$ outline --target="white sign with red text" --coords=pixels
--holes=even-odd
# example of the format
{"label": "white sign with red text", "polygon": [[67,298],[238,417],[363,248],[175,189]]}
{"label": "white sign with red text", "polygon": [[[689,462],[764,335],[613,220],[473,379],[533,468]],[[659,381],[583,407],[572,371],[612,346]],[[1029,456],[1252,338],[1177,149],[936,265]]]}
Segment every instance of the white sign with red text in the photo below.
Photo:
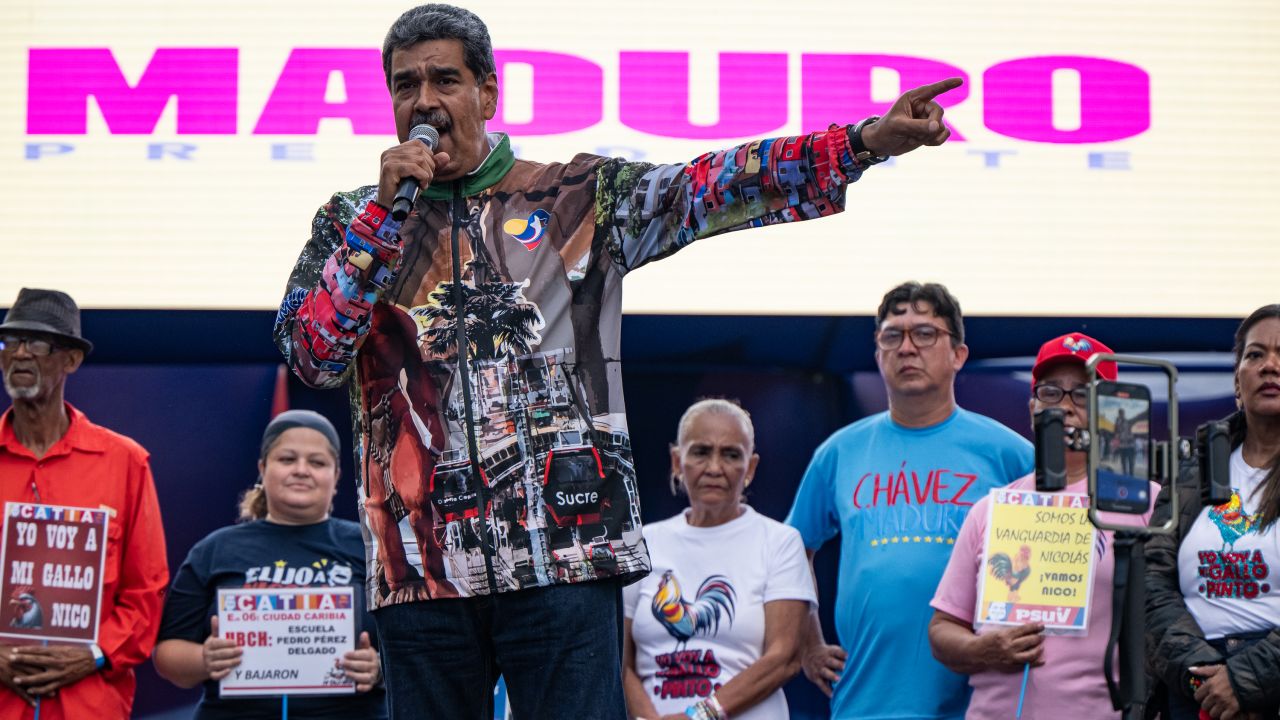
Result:
{"label": "white sign with red text", "polygon": [[355,685],[341,669],[343,655],[355,647],[355,605],[352,587],[339,588],[223,588],[218,590],[217,607],[221,637],[232,640],[243,649],[242,662],[220,682],[220,697],[278,695],[354,694]]}

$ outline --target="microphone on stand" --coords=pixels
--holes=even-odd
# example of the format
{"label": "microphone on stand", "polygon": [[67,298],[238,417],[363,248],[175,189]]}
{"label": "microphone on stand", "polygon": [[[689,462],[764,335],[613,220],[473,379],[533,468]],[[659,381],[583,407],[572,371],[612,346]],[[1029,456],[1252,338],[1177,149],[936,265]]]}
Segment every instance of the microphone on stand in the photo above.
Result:
{"label": "microphone on stand", "polygon": [[[391,216],[396,222],[403,222],[411,211],[419,189],[419,182],[417,178],[410,176],[402,179],[400,183],[392,205]],[[439,138],[439,134],[436,128],[424,123],[414,126],[410,131],[409,140],[420,140],[433,152],[437,149]]]}

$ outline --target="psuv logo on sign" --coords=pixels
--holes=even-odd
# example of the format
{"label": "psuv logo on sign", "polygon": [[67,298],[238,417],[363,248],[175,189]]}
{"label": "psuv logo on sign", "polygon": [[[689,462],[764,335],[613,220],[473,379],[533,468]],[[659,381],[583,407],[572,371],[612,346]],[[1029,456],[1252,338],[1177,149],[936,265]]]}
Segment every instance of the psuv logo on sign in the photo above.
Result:
{"label": "psuv logo on sign", "polygon": [[537,209],[524,219],[516,218],[508,220],[504,223],[503,230],[522,243],[527,250],[532,251],[539,245],[546,231],[550,218],[549,214],[545,210]]}

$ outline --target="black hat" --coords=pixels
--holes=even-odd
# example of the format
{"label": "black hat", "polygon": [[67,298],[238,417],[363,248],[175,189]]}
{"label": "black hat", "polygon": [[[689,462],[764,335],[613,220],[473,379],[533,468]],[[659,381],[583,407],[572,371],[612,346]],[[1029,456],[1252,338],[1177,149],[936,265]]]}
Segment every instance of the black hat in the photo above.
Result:
{"label": "black hat", "polygon": [[79,308],[68,294],[55,290],[22,288],[12,306],[5,315],[4,322],[0,324],[0,331],[14,331],[40,333],[54,336],[63,343],[89,353],[93,347],[92,343],[82,337]]}

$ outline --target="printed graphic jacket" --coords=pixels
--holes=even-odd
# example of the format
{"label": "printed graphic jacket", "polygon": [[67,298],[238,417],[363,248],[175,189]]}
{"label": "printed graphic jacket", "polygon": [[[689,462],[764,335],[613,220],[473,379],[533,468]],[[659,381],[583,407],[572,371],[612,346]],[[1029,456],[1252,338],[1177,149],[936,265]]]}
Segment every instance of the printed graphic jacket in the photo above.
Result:
{"label": "printed graphic jacket", "polygon": [[[843,210],[845,189],[863,171],[850,150],[845,126],[808,135],[757,141],[700,157],[685,165],[657,165],[579,154],[567,163],[543,164],[515,159],[505,135],[489,135],[491,153],[477,171],[454,183],[436,183],[423,192],[402,226],[375,202],[376,185],[336,194],[314,217],[312,235],[294,270],[275,324],[275,341],[298,377],[316,388],[348,385],[351,396],[361,518],[366,530],[370,607],[435,598],[479,595],[608,577],[633,579],[649,572],[623,400],[619,354],[622,277],[699,239],[734,230],[829,215]],[[458,364],[458,316],[463,316],[465,363]]]}
{"label": "printed graphic jacket", "polygon": [[[1146,545],[1146,652],[1150,672],[1157,682],[1149,684],[1153,691],[1148,716],[1164,701],[1167,688],[1174,687],[1191,698],[1189,667],[1226,664],[1233,689],[1243,709],[1275,708],[1280,702],[1280,625],[1260,642],[1225,659],[1219,651],[1207,643],[1203,632],[1187,608],[1180,587],[1178,557],[1180,545],[1204,508],[1205,497],[1201,489],[1200,472],[1195,462],[1185,462],[1180,469],[1178,484],[1178,523],[1176,535],[1155,535]],[[1172,511],[1170,486],[1166,485],[1158,496],[1151,520],[1151,526],[1159,526],[1168,521]],[[1244,414],[1237,412],[1228,418],[1232,450],[1243,444],[1245,434]]]}

